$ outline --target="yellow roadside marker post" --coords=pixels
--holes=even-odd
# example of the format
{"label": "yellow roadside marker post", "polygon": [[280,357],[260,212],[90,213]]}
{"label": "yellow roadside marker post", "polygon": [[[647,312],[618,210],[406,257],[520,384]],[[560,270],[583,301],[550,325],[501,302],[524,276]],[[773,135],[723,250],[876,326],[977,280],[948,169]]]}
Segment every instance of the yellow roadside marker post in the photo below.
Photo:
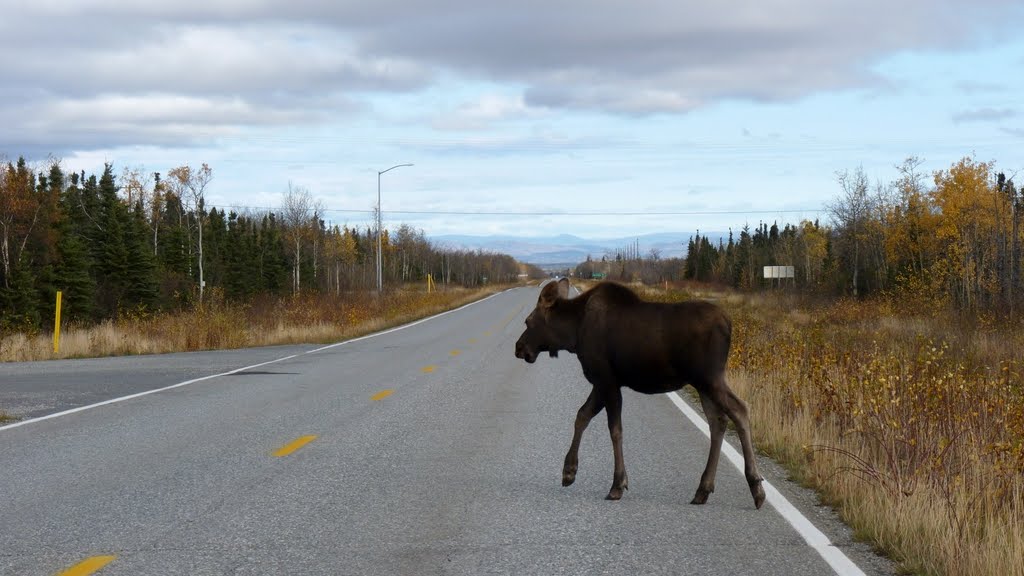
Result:
{"label": "yellow roadside marker post", "polygon": [[56,296],[55,326],[54,331],[53,346],[54,354],[58,354],[59,350],[60,325],[62,298],[62,291],[57,291]]}

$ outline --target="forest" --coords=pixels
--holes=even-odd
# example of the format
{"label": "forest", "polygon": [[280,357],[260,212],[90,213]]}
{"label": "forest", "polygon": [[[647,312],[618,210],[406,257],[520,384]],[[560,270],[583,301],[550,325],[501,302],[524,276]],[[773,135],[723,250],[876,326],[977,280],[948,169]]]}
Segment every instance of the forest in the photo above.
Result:
{"label": "forest", "polygon": [[[63,291],[63,317],[85,325],[123,315],[185,309],[203,300],[205,292],[238,303],[260,296],[282,297],[307,292],[339,294],[376,289],[376,238],[374,229],[325,224],[324,211],[305,188],[288,186],[278,210],[230,212],[206,204],[205,195],[214,173],[208,165],[175,167],[164,175],[126,168],[118,177],[109,163],[99,176],[64,172],[56,159],[33,168],[22,158],[0,163],[0,332],[38,332],[53,315],[57,290]],[[576,276],[656,283],[689,280],[751,290],[781,283],[762,278],[764,265],[793,265],[796,277],[780,282],[793,289],[826,295],[887,296],[916,309],[951,310],[1016,318],[1024,301],[1021,273],[1024,198],[1012,179],[994,170],[994,164],[965,157],[945,170],[924,174],[916,157],[903,161],[893,182],[872,182],[862,168],[836,174],[837,192],[826,205],[827,221],[745,225],[717,239],[698,233],[689,241],[686,259],[664,259],[629,247],[582,262],[573,272]],[[424,281],[429,273],[438,285],[476,286],[514,281],[522,269],[510,256],[435,247],[422,232],[404,224],[382,232],[384,286]]]}
{"label": "forest", "polygon": [[[62,318],[84,325],[124,316],[185,309],[212,296],[233,302],[244,302],[258,295],[282,297],[307,292],[341,295],[346,292],[376,290],[376,230],[326,224],[322,208],[305,188],[288,186],[279,210],[234,212],[207,205],[205,195],[214,173],[208,165],[175,167],[164,175],[127,169],[118,177],[109,163],[100,175],[66,174],[56,159],[34,168],[23,159],[0,162],[0,333],[36,333],[53,318],[57,291],[62,291]],[[424,281],[429,273],[438,287],[454,285],[468,287],[515,281],[521,268],[509,255],[442,249],[429,242],[422,231],[403,225],[382,233],[384,287]]]}
{"label": "forest", "polygon": [[[872,182],[862,168],[836,174],[838,194],[827,204],[828,223],[806,220],[796,225],[759,222],[752,230],[746,225],[717,242],[700,233],[690,239],[686,259],[660,259],[657,254],[642,254],[631,247],[581,263],[573,273],[587,279],[595,275],[626,281],[639,280],[649,284],[685,279],[751,290],[778,284],[802,291],[841,296],[887,296],[911,308],[1018,316],[1024,301],[1024,285],[1021,275],[1024,197],[1011,178],[994,170],[994,164],[967,157],[931,175],[920,172],[921,160],[911,157],[898,166],[898,178],[892,182]],[[763,266],[794,266],[794,279],[764,280]]]}

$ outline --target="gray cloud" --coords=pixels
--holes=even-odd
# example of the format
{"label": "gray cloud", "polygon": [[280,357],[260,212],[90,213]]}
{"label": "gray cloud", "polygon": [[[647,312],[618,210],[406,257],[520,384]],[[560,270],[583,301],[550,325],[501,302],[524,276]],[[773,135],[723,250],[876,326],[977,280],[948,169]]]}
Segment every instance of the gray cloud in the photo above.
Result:
{"label": "gray cloud", "polygon": [[[524,107],[591,110],[617,114],[684,113],[722,99],[787,100],[825,91],[877,85],[871,66],[886,55],[908,50],[950,50],[1009,33],[1022,14],[1018,1],[980,0],[968,4],[952,0],[911,0],[894,9],[889,1],[743,0],[739,2],[544,0],[497,3],[465,0],[344,2],[321,0],[225,0],[221,1],[41,0],[6,9],[0,24],[0,69],[5,72],[0,94],[0,153],[18,154],[31,145],[51,146],[51,153],[82,146],[95,148],[128,144],[188,144],[193,131],[319,121],[356,108],[379,93],[413,92],[454,77],[522,86]],[[468,129],[503,117],[473,117],[459,110]]]}
{"label": "gray cloud", "polygon": [[959,2],[902,2],[898,11],[885,2],[750,1],[725,3],[644,1],[636,2],[597,2],[579,0],[557,2],[459,3],[457,11],[413,9],[414,17],[403,16],[391,24],[359,30],[359,45],[370,53],[393,55],[495,79],[526,83],[527,102],[534,105],[593,109],[628,113],[683,112],[722,98],[745,98],[769,101],[797,98],[819,91],[871,85],[878,82],[870,66],[888,54],[904,50],[951,49],[971,43],[980,34],[988,36],[1010,26],[998,18],[1018,10],[1012,2],[987,1],[968,7]]}

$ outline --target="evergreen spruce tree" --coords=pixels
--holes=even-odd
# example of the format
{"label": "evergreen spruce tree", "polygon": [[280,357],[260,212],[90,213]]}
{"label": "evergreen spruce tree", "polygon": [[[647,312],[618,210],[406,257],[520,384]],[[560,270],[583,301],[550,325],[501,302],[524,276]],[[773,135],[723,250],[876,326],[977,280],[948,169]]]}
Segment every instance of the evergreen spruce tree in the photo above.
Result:
{"label": "evergreen spruce tree", "polygon": [[692,279],[695,277],[697,268],[697,244],[692,236],[688,242],[685,262],[684,267],[684,278],[688,279]]}
{"label": "evergreen spruce tree", "polygon": [[40,328],[41,319],[37,305],[37,296],[34,289],[35,280],[30,269],[23,260],[19,259],[12,265],[9,288],[0,287],[0,330],[33,333]]}
{"label": "evergreen spruce tree", "polygon": [[698,278],[705,281],[711,280],[714,263],[717,258],[717,251],[705,234],[700,240],[698,253],[697,272]]}
{"label": "evergreen spruce tree", "polygon": [[224,211],[220,211],[215,208],[211,208],[206,219],[203,238],[204,248],[203,253],[205,261],[204,268],[204,277],[208,288],[217,287],[223,287],[227,254],[227,224]]}
{"label": "evergreen spruce tree", "polygon": [[125,232],[125,241],[127,249],[127,275],[125,289],[125,302],[128,306],[150,310],[156,307],[158,293],[156,261],[149,243],[148,230],[141,202],[137,202]]}
{"label": "evergreen spruce tree", "polygon": [[[83,209],[82,192],[78,185],[82,182],[78,174],[71,174],[69,186],[62,186],[59,195],[60,217],[56,224],[58,240],[57,245],[57,262],[54,273],[54,287],[62,292],[62,317],[73,321],[86,322],[94,319],[96,290],[95,272],[93,268],[94,262],[89,244],[89,234],[94,227]],[[50,179],[52,187],[55,175],[51,173]]]}
{"label": "evergreen spruce tree", "polygon": [[158,262],[161,273],[160,285],[162,300],[165,305],[183,306],[191,300],[192,280],[189,275],[189,241],[186,225],[187,215],[184,213],[180,198],[175,194],[168,192],[164,195],[165,204],[162,220],[159,224],[162,229],[159,234],[161,238],[158,249]]}
{"label": "evergreen spruce tree", "polygon": [[253,277],[256,269],[253,256],[255,251],[252,234],[253,230],[247,218],[238,216],[235,212],[230,212],[228,220],[228,229],[225,250],[225,271],[224,288],[226,297],[233,300],[243,300],[251,296],[258,287],[258,279]]}
{"label": "evergreen spruce tree", "polygon": [[101,220],[97,236],[98,268],[101,276],[97,282],[100,310],[104,317],[113,318],[121,311],[129,279],[129,249],[126,236],[126,229],[129,224],[128,213],[118,196],[111,165],[107,164],[99,182],[99,192]]}
{"label": "evergreen spruce tree", "polygon": [[[102,225],[103,217],[101,206],[98,181],[95,175],[91,175],[86,179],[83,171],[81,178],[82,185],[77,194],[79,203],[78,212],[87,245],[90,251],[91,258],[94,263],[98,263],[101,259],[103,248],[103,230]],[[94,280],[98,281],[100,277],[100,269],[94,266],[93,271]]]}
{"label": "evergreen spruce tree", "polygon": [[36,218],[31,234],[27,241],[25,258],[30,264],[35,280],[35,289],[37,296],[37,308],[43,320],[52,319],[55,313],[56,293],[59,288],[56,284],[56,268],[59,258],[58,244],[61,238],[61,224],[64,219],[61,198],[64,186],[64,177],[58,163],[54,162],[46,174],[39,174],[37,179],[36,196],[37,207]]}
{"label": "evergreen spruce tree", "polygon": [[749,288],[753,286],[754,279],[750,277],[749,266],[752,257],[753,245],[753,241],[749,229],[749,225],[745,224],[741,230],[740,239],[736,248],[736,257],[734,263],[734,270],[733,274],[735,287],[744,288]]}
{"label": "evergreen spruce tree", "polygon": [[185,221],[187,217],[179,197],[169,193],[165,198],[166,202],[164,215],[165,219],[163,225],[166,229],[160,234],[163,238],[159,247],[160,261],[164,269],[171,273],[187,277],[189,271],[188,250],[188,236]]}
{"label": "evergreen spruce tree", "polygon": [[290,268],[286,259],[286,252],[283,237],[276,219],[272,213],[263,218],[260,234],[260,247],[262,278],[264,289],[273,294],[281,294],[289,284],[289,274]]}
{"label": "evergreen spruce tree", "polygon": [[62,292],[62,317],[72,321],[86,322],[93,319],[96,284],[89,272],[91,260],[90,253],[80,234],[72,230],[70,224],[63,224],[62,229],[67,231],[61,234],[58,244],[59,259],[55,272],[54,286]]}
{"label": "evergreen spruce tree", "polygon": [[56,294],[57,290],[55,264],[46,264],[34,272],[34,292],[36,300],[36,309],[41,321],[53,321],[56,309]]}

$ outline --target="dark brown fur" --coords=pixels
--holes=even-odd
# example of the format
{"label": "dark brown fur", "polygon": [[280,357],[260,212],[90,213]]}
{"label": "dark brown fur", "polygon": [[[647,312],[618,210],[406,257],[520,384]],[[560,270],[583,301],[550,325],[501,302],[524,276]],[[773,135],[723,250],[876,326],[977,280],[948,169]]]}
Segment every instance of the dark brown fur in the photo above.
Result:
{"label": "dark brown fur", "polygon": [[711,445],[708,460],[692,504],[704,504],[712,492],[727,418],[734,423],[741,441],[745,463],[745,475],[757,509],[762,506],[765,496],[754,458],[746,404],[731,391],[725,382],[725,369],[731,340],[731,321],[722,309],[713,303],[696,301],[669,304],[645,302],[627,287],[608,282],[602,283],[573,299],[568,298],[569,282],[564,278],[543,286],[536,307],[526,319],[526,328],[516,344],[516,356],[532,364],[542,351],[555,356],[560,349],[576,354],[593,389],[577,415],[572,442],[565,459],[562,484],[568,486],[574,482],[577,470],[580,439],[591,419],[603,409],[607,412],[615,463],[612,487],[607,498],[616,501],[629,486],[622,455],[621,390],[623,386],[645,394],[654,394],[678,390],[689,383],[697,390],[711,430]]}

